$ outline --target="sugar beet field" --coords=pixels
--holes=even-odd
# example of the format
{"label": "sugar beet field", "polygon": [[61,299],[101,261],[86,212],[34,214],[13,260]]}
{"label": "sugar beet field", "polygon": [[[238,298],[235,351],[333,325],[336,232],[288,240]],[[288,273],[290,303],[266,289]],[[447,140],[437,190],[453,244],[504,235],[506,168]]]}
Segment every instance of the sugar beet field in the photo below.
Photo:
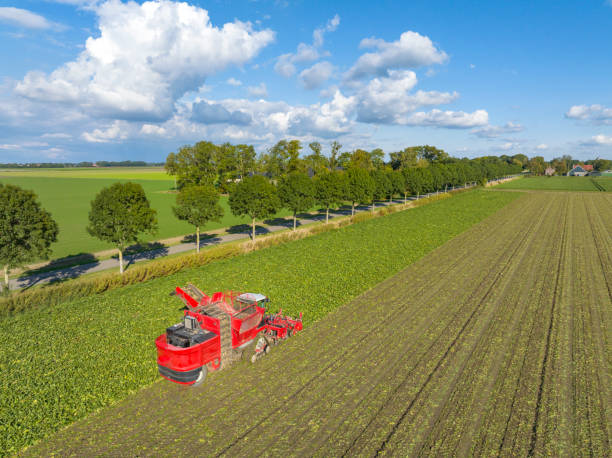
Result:
{"label": "sugar beet field", "polygon": [[312,325],[253,366],[242,363],[209,378],[201,388],[189,389],[161,381],[134,393],[120,403],[93,414],[27,450],[28,454],[93,455],[223,455],[227,456],[292,455],[338,456],[345,455],[496,455],[609,456],[612,433],[612,211],[612,195],[585,193],[529,193]]}

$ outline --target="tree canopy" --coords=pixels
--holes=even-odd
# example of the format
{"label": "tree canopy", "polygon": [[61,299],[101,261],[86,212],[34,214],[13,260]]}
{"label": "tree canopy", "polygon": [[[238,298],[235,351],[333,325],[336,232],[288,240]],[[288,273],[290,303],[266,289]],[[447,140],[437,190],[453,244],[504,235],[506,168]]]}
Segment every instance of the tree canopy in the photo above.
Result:
{"label": "tree canopy", "polygon": [[0,264],[4,269],[4,290],[8,292],[8,274],[11,269],[41,259],[47,259],[51,253],[50,244],[56,241],[59,230],[57,224],[49,213],[41,207],[34,192],[12,185],[4,185],[0,183]]}
{"label": "tree canopy", "polygon": [[367,170],[362,168],[350,168],[347,172],[346,200],[350,201],[352,205],[352,215],[354,215],[355,204],[360,203],[368,204],[371,203],[375,192],[375,185],[374,181]]}
{"label": "tree canopy", "polygon": [[280,199],[281,205],[293,212],[293,229],[296,230],[297,213],[307,211],[315,204],[315,191],[313,182],[306,174],[299,172],[292,172],[280,179],[277,191]]}
{"label": "tree canopy", "polygon": [[326,223],[329,222],[329,208],[336,208],[341,205],[344,200],[347,193],[347,186],[346,177],[343,172],[335,171],[330,172],[326,172],[316,176],[314,180],[315,190],[315,201],[326,209]]}
{"label": "tree canopy", "polygon": [[86,229],[90,235],[99,239],[113,244],[119,251],[120,273],[124,272],[123,259],[123,253],[128,246],[139,241],[140,234],[145,233],[154,234],[157,230],[157,224],[156,211],[150,207],[150,204],[141,185],[133,182],[116,183],[100,191],[91,203],[91,209],[89,213],[89,225]]}
{"label": "tree canopy", "polygon": [[200,252],[200,228],[204,226],[211,221],[220,221],[223,215],[223,209],[219,203],[219,194],[213,186],[190,186],[182,189],[177,196],[176,200],[177,206],[173,207],[173,212],[178,219],[186,221],[196,227],[196,252]]}
{"label": "tree canopy", "polygon": [[281,204],[275,186],[262,176],[256,175],[244,179],[236,185],[229,198],[229,205],[233,214],[237,216],[248,216],[252,221],[252,239],[255,240],[255,222],[259,219],[264,219],[273,216],[280,208]]}

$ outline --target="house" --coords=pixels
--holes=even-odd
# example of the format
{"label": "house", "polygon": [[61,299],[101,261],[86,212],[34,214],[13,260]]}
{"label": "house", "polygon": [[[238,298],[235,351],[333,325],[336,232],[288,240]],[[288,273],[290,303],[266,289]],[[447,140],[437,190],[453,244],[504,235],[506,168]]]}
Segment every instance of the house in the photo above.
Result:
{"label": "house", "polygon": [[612,177],[612,170],[607,170],[603,171],[594,171],[589,173],[588,175],[591,176],[601,176]]}
{"label": "house", "polygon": [[[588,172],[585,168],[586,166],[579,165],[575,165],[567,174],[569,176],[586,176]],[[591,169],[592,171],[592,167],[591,165]]]}
{"label": "house", "polygon": [[592,172],[593,170],[593,165],[589,164],[585,164],[587,165],[582,165],[582,168],[588,172]]}
{"label": "house", "polygon": [[549,166],[549,167],[546,168],[545,173],[546,176],[553,176],[555,173],[555,169]]}

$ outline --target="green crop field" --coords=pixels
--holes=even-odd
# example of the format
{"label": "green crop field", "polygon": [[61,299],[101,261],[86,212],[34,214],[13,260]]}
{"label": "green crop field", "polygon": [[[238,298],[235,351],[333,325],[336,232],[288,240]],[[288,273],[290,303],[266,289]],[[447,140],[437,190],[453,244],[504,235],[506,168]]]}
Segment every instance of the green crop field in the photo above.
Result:
{"label": "green crop field", "polygon": [[93,168],[87,168],[27,169],[0,169],[0,177],[36,177],[59,178],[83,178],[106,179],[141,180],[150,180],[171,181],[173,180],[165,171],[162,167],[115,167]]}
{"label": "green crop field", "polygon": [[[101,189],[119,181],[132,181],[142,185],[153,208],[157,210],[159,226],[157,234],[143,236],[143,241],[158,240],[193,233],[195,228],[177,219],[172,212],[172,207],[175,203],[176,195],[168,192],[173,188],[173,181],[158,168],[151,171],[147,169],[79,170],[56,170],[6,172],[0,171],[0,183],[17,185],[35,192],[44,208],[50,212],[59,225],[58,241],[52,245],[54,259],[85,253],[91,253],[114,247],[91,236],[86,231],[90,203]],[[250,224],[250,219],[235,217],[230,211],[226,196],[222,196],[220,202],[224,210],[224,216],[219,223],[212,222],[200,230],[205,231],[242,224]],[[279,218],[290,214],[285,210],[278,213]],[[151,179],[141,179],[144,177],[155,177]]]}
{"label": "green crop field", "polygon": [[[152,337],[181,313],[161,292],[190,279],[210,289],[232,285],[267,292],[291,314],[303,309],[309,321],[323,317],[254,365],[244,363],[210,376],[201,388],[187,388],[163,381],[139,390],[114,406],[98,411],[27,450],[26,455],[114,455],[317,456],[610,456],[612,401],[611,365],[612,293],[611,195],[606,193],[528,193],[433,251],[434,247],[517,196],[512,192],[473,192],[412,211],[404,212],[144,285],[63,306],[60,310],[22,315],[5,322],[2,336],[12,330],[16,335],[0,347],[12,359],[3,365],[3,392],[12,393],[1,411],[8,451],[16,448],[155,378]],[[50,349],[35,344],[30,324],[40,326],[36,338],[52,333]],[[86,333],[104,316],[99,338]]]}
{"label": "green crop field", "polygon": [[[27,311],[0,319],[0,366],[3,376],[0,380],[0,450],[13,452],[100,408],[124,398],[131,392],[158,380],[153,341],[168,326],[178,321],[182,314],[180,301],[167,295],[175,286],[193,282],[207,292],[231,289],[263,292],[272,298],[274,306],[294,315],[303,310],[307,327],[341,305],[397,272],[517,198],[520,194],[473,191],[421,207],[353,225],[337,230],[219,262],[164,278],[67,303],[51,308]],[[307,357],[313,357],[318,351],[313,347]],[[320,364],[313,359],[312,369]],[[373,304],[362,304],[365,310]]]}
{"label": "green crop field", "polygon": [[552,177],[527,177],[503,183],[496,186],[496,188],[522,190],[536,190],[559,191],[612,191],[612,177],[580,177],[554,176]]}

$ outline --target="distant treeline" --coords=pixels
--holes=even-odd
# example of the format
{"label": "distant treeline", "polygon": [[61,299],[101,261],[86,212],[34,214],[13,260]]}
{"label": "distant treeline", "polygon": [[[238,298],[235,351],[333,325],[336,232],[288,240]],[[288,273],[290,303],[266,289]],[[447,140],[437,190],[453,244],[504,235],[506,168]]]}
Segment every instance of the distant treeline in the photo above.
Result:
{"label": "distant treeline", "polygon": [[0,168],[12,168],[16,169],[29,168],[73,168],[77,167],[81,168],[92,167],[135,167],[158,166],[163,166],[164,162],[156,163],[150,163],[143,161],[131,161],[105,161],[89,162],[87,161],[75,163],[0,163]]}

